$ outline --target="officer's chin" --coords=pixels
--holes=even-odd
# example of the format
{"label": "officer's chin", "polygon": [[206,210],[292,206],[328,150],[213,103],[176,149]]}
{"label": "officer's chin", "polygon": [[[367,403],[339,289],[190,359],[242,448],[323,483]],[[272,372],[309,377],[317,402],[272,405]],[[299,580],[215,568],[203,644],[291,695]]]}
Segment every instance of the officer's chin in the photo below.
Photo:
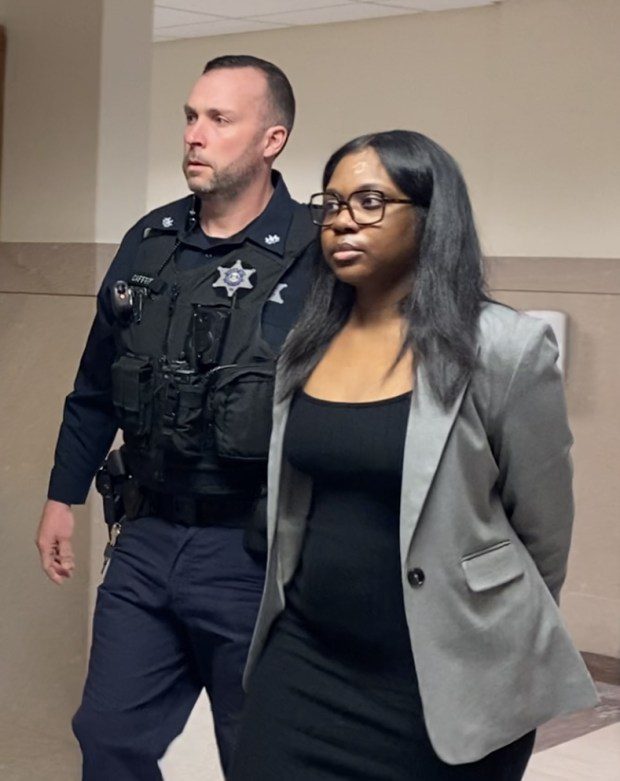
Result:
{"label": "officer's chin", "polygon": [[190,191],[199,197],[209,195],[213,193],[215,189],[212,183],[197,181],[196,177],[191,176],[186,176],[187,185]]}

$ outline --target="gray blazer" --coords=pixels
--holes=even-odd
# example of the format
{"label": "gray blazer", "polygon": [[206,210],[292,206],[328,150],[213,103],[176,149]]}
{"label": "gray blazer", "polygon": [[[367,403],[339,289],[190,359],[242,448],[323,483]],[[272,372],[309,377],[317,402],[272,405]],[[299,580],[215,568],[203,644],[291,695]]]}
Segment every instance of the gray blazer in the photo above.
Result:
{"label": "gray blazer", "polygon": [[[417,369],[405,442],[400,517],[401,574],[405,608],[427,730],[438,757],[450,764],[473,762],[559,714],[596,705],[598,696],[580,656],[570,640],[556,604],[565,575],[573,513],[569,449],[573,440],[567,424],[562,378],[556,365],[557,347],[547,324],[494,303],[482,308],[479,332],[479,369],[448,411],[434,400],[422,366]],[[269,550],[265,588],[246,668],[247,684],[275,618],[285,608],[284,586],[291,580],[300,557],[312,489],[310,478],[292,467],[281,455],[290,401],[275,403],[269,466],[268,530]]]}

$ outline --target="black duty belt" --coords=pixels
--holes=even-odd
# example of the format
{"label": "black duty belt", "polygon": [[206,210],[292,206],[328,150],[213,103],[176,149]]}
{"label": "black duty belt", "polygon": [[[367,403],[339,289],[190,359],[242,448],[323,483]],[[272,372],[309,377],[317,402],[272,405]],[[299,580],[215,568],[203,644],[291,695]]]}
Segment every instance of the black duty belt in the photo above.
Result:
{"label": "black duty belt", "polygon": [[143,500],[140,514],[156,516],[171,522],[187,526],[215,526],[231,528],[244,528],[255,512],[259,497],[219,496],[205,496],[171,495],[148,491],[142,488],[141,492]]}

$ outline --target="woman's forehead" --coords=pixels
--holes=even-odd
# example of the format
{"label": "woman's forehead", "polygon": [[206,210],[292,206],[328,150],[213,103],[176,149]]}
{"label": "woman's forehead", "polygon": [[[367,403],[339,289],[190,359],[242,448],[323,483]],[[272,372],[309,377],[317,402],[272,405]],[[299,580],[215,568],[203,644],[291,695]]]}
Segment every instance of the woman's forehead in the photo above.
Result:
{"label": "woman's forehead", "polygon": [[379,190],[392,196],[403,197],[403,193],[386,170],[377,152],[372,147],[367,147],[358,151],[349,153],[338,162],[325,188],[341,193],[369,189]]}
{"label": "woman's forehead", "polygon": [[341,159],[334,170],[330,181],[332,181],[342,178],[368,179],[370,176],[373,180],[392,181],[374,149],[368,147],[359,151],[350,153]]}

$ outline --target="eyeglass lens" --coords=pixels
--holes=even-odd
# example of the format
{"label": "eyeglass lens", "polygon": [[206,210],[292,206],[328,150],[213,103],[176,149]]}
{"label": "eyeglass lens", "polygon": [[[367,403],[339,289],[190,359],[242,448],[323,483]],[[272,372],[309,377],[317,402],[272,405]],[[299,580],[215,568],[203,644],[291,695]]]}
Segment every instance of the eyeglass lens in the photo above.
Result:
{"label": "eyeglass lens", "polygon": [[342,208],[348,207],[354,221],[362,226],[378,222],[382,219],[385,206],[384,194],[373,191],[360,191],[353,194],[345,201],[329,193],[321,193],[312,197],[311,204],[315,223],[322,225],[329,225],[335,220]]}

